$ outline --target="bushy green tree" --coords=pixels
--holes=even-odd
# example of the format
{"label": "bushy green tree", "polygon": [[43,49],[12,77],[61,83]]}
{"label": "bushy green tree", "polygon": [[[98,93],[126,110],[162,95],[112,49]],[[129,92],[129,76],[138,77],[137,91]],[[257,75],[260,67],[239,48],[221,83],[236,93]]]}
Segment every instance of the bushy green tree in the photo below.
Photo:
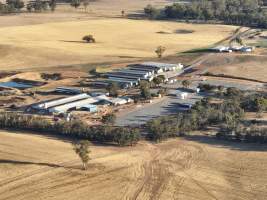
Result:
{"label": "bushy green tree", "polygon": [[108,88],[109,95],[113,97],[117,97],[119,94],[119,87],[117,83],[113,82],[108,86],[107,90]]}
{"label": "bushy green tree", "polygon": [[17,10],[21,10],[24,6],[24,2],[21,0],[7,0],[6,3],[7,5],[16,9]]}
{"label": "bushy green tree", "polygon": [[108,114],[102,117],[102,122],[105,124],[114,124],[116,120],[116,115],[113,113],[109,113],[111,114]]}
{"label": "bushy green tree", "polygon": [[86,170],[88,166],[88,163],[90,159],[89,155],[90,151],[89,148],[90,144],[89,141],[85,140],[82,140],[76,143],[73,143],[73,148],[75,152],[79,157],[81,160],[83,165],[83,169]]}
{"label": "bushy green tree", "polygon": [[150,89],[150,85],[149,82],[145,81],[140,81],[140,96],[145,99],[150,99],[151,97]]}

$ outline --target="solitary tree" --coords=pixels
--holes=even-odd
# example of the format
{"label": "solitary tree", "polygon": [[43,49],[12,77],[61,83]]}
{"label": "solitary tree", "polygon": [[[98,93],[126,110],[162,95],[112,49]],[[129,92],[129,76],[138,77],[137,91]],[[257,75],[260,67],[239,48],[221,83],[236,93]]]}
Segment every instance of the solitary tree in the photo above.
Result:
{"label": "solitary tree", "polygon": [[183,79],[182,84],[184,88],[188,88],[190,85],[191,84],[189,80],[184,80]]}
{"label": "solitary tree", "polygon": [[79,157],[81,160],[83,165],[83,169],[86,170],[88,166],[88,163],[90,159],[89,154],[90,153],[89,146],[90,145],[88,141],[86,140],[82,140],[77,143],[75,143],[73,144],[73,148],[75,152]]}
{"label": "solitary tree", "polygon": [[125,15],[125,11],[123,9],[121,12],[122,17],[126,16]]}
{"label": "solitary tree", "polygon": [[155,51],[156,55],[157,53],[158,58],[162,58],[163,55],[166,50],[167,49],[163,46],[158,46]]}
{"label": "solitary tree", "polygon": [[92,36],[94,35],[87,35],[85,36],[81,39],[88,43],[95,43],[96,42],[94,37]]}

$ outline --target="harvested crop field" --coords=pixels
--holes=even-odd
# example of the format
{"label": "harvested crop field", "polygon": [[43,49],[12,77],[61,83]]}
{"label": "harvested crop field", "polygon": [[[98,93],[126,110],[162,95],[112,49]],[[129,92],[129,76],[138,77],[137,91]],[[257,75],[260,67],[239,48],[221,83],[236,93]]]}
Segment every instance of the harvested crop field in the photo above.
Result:
{"label": "harvested crop field", "polygon": [[266,66],[265,64],[267,60],[267,56],[265,55],[250,55],[242,54],[244,55],[226,54],[216,54],[218,55],[214,55],[201,64],[204,66],[209,67],[208,72],[218,75],[219,74],[227,75],[231,76],[244,78],[257,80],[260,81],[266,82],[267,78],[267,71]]}
{"label": "harvested crop field", "polygon": [[[175,54],[175,53],[210,45],[232,34],[236,27],[232,26],[218,25],[208,25],[186,24],[181,23],[141,20],[133,20],[118,18],[97,18],[88,20],[80,20],[64,22],[48,23],[33,25],[6,27],[0,27],[0,70],[34,69],[39,69],[44,67],[59,66],[90,63],[107,63],[119,61],[132,61],[156,56],[154,51],[157,46],[162,45],[167,48],[166,55]],[[89,44],[82,41],[82,37],[88,34],[92,34],[97,41],[93,44]],[[193,33],[179,34],[174,32],[178,30],[189,30]],[[172,34],[157,34],[161,31],[170,33]]]}
{"label": "harvested crop field", "polygon": [[108,146],[92,146],[90,166],[86,172],[80,170],[80,163],[70,144],[66,141],[34,135],[0,131],[0,199],[9,200],[25,199],[29,200],[44,199],[76,199],[99,199],[103,200],[118,199],[184,199],[189,200],[193,199],[204,200],[214,199],[225,200],[265,200],[267,196],[267,158],[266,147],[260,145],[220,142],[216,140],[199,137],[195,137],[190,140],[182,139],[170,140],[160,144],[153,144],[146,142],[142,142],[136,147],[123,148]]}

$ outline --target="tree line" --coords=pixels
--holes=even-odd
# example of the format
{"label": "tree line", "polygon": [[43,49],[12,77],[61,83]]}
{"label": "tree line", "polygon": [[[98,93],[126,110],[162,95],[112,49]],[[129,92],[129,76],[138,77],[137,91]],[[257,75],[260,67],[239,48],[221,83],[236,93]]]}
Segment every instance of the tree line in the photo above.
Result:
{"label": "tree line", "polygon": [[56,7],[56,0],[50,0],[44,1],[40,0],[36,0],[28,1],[26,4],[24,1],[20,0],[6,0],[5,4],[0,2],[0,14],[4,14],[20,12],[25,6],[27,10],[27,11],[32,12],[32,11],[39,12],[43,11],[48,10],[54,11]]}
{"label": "tree line", "polygon": [[140,133],[138,129],[131,128],[125,127],[114,127],[110,125],[100,126],[90,126],[78,120],[74,120],[68,122],[64,120],[54,123],[49,120],[43,118],[39,116],[28,115],[16,113],[8,112],[0,112],[0,128],[2,129],[6,128],[32,131],[51,134],[60,135],[71,137],[75,139],[84,139],[97,142],[104,143],[115,143],[120,146],[135,145],[140,139]]}
{"label": "tree line", "polygon": [[267,143],[267,128],[257,127],[244,123],[244,117],[245,111],[263,112],[267,110],[267,96],[264,94],[252,94],[246,95],[241,91],[235,88],[228,88],[223,94],[224,99],[219,102],[212,102],[210,98],[205,98],[195,104],[192,109],[185,112],[174,115],[157,118],[150,121],[146,124],[147,129],[149,133],[148,137],[154,141],[159,142],[168,138],[180,136],[184,135],[188,132],[196,130],[202,130],[210,126],[214,126],[218,127],[220,131],[216,134],[218,138],[229,139],[236,139],[251,142],[258,142]]}
{"label": "tree line", "polygon": [[158,18],[188,20],[205,20],[203,21],[212,20],[221,21],[227,24],[239,25],[248,26],[252,26],[260,28],[267,28],[267,15],[263,7],[264,3],[266,3],[261,0],[194,0],[189,3],[175,3],[166,7],[162,9],[157,9],[150,5],[144,8],[144,11],[147,16],[151,18]]}
{"label": "tree line", "polygon": [[[40,12],[48,10],[55,11],[57,4],[57,0],[31,0],[26,3],[22,0],[6,0],[6,2],[4,3],[0,2],[0,14],[4,14],[15,13],[21,12],[23,8],[27,8],[25,9],[29,12]],[[70,6],[74,7],[76,9],[82,5],[84,8],[86,12],[89,5],[90,1],[91,0],[71,0],[68,2]],[[86,37],[88,38],[83,38],[87,41],[94,41],[94,38],[90,37],[91,38]]]}

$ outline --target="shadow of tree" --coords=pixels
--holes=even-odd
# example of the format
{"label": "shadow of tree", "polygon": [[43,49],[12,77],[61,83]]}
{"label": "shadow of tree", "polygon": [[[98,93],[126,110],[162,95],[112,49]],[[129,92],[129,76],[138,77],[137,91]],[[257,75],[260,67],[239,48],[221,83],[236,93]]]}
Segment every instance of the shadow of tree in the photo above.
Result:
{"label": "shadow of tree", "polygon": [[266,144],[252,143],[245,142],[231,141],[226,140],[218,139],[212,136],[198,135],[192,135],[190,136],[185,136],[184,139],[201,143],[215,146],[219,148],[227,148],[232,150],[245,151],[256,151],[263,152],[267,151],[267,146]]}
{"label": "shadow of tree", "polygon": [[37,162],[25,161],[12,160],[4,159],[0,159],[0,164],[8,164],[23,165],[33,165],[46,166],[54,168],[59,168],[61,167],[66,168],[66,167],[61,165],[50,163]]}

